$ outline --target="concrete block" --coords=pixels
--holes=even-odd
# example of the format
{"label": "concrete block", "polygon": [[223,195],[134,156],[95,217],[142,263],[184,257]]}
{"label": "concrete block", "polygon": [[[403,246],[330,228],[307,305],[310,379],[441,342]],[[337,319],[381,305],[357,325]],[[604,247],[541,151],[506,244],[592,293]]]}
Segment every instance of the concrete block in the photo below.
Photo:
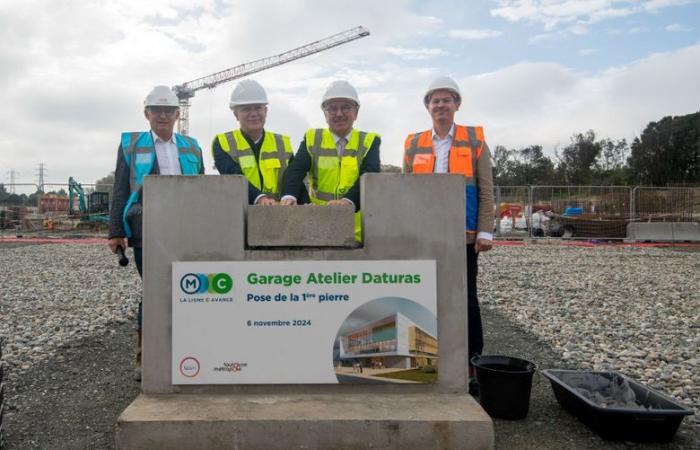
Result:
{"label": "concrete block", "polygon": [[439,356],[438,367],[440,387],[462,390],[468,381],[467,314],[466,295],[467,291],[465,233],[465,190],[464,177],[457,175],[443,175],[366,174],[362,177],[361,198],[363,213],[364,245],[368,259],[435,259],[437,264],[437,297]]}
{"label": "concrete block", "polygon": [[[464,183],[462,177],[445,175],[366,174],[362,177],[363,215],[365,244],[360,248],[328,248],[318,247],[245,249],[244,212],[255,209],[247,206],[247,187],[243,177],[231,176],[169,177],[149,177],[146,182],[144,215],[145,239],[144,322],[144,351],[143,392],[149,394],[182,393],[190,394],[235,393],[347,393],[347,385],[197,385],[171,385],[171,265],[173,261],[360,260],[407,259],[434,259],[437,263],[437,297],[439,350],[438,383],[426,386],[353,386],[353,391],[366,393],[426,391],[464,393],[468,382],[467,353],[466,262],[464,242]],[[288,209],[303,210],[301,206]]]}
{"label": "concrete block", "polygon": [[166,392],[171,390],[171,301],[171,262],[178,261],[242,260],[245,253],[244,215],[247,202],[247,182],[243,176],[203,176],[166,176],[146,177],[144,184],[144,318],[142,387],[144,392]]}
{"label": "concrete block", "polygon": [[469,395],[431,394],[370,394],[250,395],[236,395],[140,395],[120,416],[117,427],[116,438],[117,448],[134,450],[261,449],[267,450],[296,448],[313,449],[422,449],[490,449],[495,445],[492,420]]}
{"label": "concrete block", "polygon": [[350,205],[334,205],[330,206],[312,205],[302,205],[293,207],[271,206],[249,206],[246,211],[247,227],[247,245],[254,247],[357,247],[354,238],[354,208]]}
{"label": "concrete block", "polygon": [[700,242],[700,223],[696,222],[680,222],[673,224],[673,235],[675,241],[683,241]]}
{"label": "concrete block", "polygon": [[663,242],[667,241],[674,242],[700,242],[700,224],[696,222],[651,222],[647,223],[630,223],[628,226],[628,239],[634,241],[658,241]]}

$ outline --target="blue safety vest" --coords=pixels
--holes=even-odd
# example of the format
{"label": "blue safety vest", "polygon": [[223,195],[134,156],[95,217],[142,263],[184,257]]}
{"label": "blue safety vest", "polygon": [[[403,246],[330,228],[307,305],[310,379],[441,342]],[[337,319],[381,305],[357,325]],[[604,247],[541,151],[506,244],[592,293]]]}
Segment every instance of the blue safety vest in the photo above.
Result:
{"label": "blue safety vest", "polygon": [[[129,209],[135,204],[141,201],[140,194],[143,183],[144,177],[150,174],[153,169],[156,158],[155,148],[151,131],[144,132],[126,132],[121,134],[121,146],[126,164],[130,169],[130,196],[124,208],[122,218],[127,239],[132,237],[131,228],[126,219]],[[196,140],[190,137],[174,133],[175,141],[178,151],[178,158],[182,175],[199,175],[202,165],[202,152]]]}

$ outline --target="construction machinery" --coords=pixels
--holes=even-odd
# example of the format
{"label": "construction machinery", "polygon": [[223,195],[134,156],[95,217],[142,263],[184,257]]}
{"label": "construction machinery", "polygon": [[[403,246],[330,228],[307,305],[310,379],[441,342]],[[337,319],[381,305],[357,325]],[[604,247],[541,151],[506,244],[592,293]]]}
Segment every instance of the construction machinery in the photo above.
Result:
{"label": "construction machinery", "polygon": [[69,177],[69,192],[68,213],[70,217],[80,219],[75,228],[84,229],[100,229],[109,222],[109,192],[96,191],[86,194],[81,184],[71,177]]}
{"label": "construction machinery", "polygon": [[179,100],[180,108],[180,114],[178,129],[180,134],[187,135],[189,131],[189,114],[190,98],[194,97],[196,91],[206,88],[212,89],[221,84],[258,72],[296,60],[361,38],[370,35],[369,29],[359,26],[331,36],[285,52],[239,65],[219,72],[177,85],[172,88]]}

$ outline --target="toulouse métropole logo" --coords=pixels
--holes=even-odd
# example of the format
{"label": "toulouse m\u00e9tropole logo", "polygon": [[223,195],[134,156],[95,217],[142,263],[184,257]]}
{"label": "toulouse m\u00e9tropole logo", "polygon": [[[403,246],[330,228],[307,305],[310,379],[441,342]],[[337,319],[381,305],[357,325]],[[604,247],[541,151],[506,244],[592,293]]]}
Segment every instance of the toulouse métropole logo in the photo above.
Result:
{"label": "toulouse m\u00e9tropole logo", "polygon": [[226,294],[232,289],[233,281],[230,275],[223,273],[202,274],[188,273],[181,278],[180,283],[180,287],[183,292],[190,295],[207,293],[218,294]]}

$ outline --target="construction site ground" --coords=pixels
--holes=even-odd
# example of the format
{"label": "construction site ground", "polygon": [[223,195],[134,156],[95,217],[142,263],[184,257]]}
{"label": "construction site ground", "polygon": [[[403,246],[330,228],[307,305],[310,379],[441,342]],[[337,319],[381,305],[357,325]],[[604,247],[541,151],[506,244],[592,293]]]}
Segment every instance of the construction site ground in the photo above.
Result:
{"label": "construction site ground", "polygon": [[[115,323],[101,333],[78,340],[53,352],[48,358],[33,365],[7,387],[4,424],[6,439],[4,450],[33,449],[114,449],[114,428],[118,416],[139,393],[139,384],[133,380],[133,359],[134,335],[131,323]],[[665,444],[640,444],[604,441],[559,406],[554,397],[549,383],[541,375],[534,378],[529,414],[526,419],[513,421],[494,419],[496,449],[685,449],[700,448],[700,435],[697,424],[686,418],[673,441]],[[488,303],[482,309],[487,354],[506,354],[536,361],[541,368],[571,367],[571,363],[564,361],[558,351]],[[0,244],[0,254],[28,244],[14,241]],[[686,247],[683,251],[697,254],[697,247]],[[119,270],[114,260],[114,271]]]}

